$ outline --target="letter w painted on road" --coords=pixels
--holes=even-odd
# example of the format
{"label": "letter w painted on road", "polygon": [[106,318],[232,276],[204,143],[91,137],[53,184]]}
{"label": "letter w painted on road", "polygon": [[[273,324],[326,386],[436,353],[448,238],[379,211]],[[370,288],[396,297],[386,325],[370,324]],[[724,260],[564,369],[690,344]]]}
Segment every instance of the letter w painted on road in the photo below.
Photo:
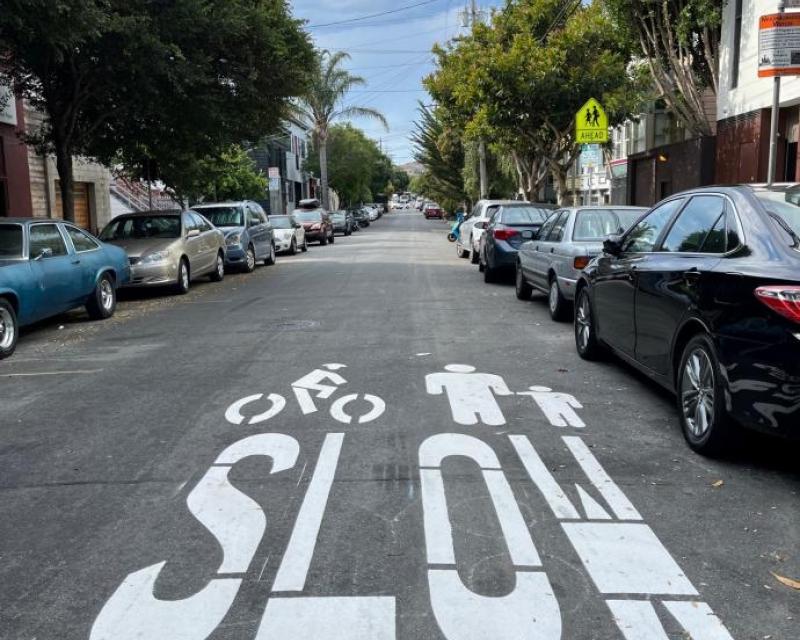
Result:
{"label": "letter w painted on road", "polygon": [[[541,561],[512,491],[494,452],[487,444],[471,436],[456,434],[440,434],[426,439],[419,449],[419,459],[428,565],[451,565],[448,569],[429,568],[428,577],[432,608],[440,628],[448,640],[471,640],[481,638],[496,640],[558,640],[561,636],[561,618],[559,606],[546,574],[541,570]],[[466,456],[478,464],[495,508],[513,565],[517,568],[515,590],[503,597],[485,597],[474,593],[463,584],[458,573],[441,468],[442,461],[449,456]]]}

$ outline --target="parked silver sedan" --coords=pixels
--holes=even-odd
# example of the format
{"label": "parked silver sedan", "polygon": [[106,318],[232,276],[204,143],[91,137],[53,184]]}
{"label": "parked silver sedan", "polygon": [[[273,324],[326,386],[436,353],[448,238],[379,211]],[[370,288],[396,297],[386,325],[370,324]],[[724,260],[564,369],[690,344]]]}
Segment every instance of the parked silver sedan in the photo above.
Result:
{"label": "parked silver sedan", "polygon": [[183,294],[188,292],[191,280],[208,275],[212,281],[221,281],[225,273],[225,240],[223,232],[212,225],[204,216],[192,211],[151,211],[127,214],[114,218],[103,230],[99,237],[104,241],[126,249],[131,267],[131,277],[127,286],[137,287],[160,286],[174,286],[176,292]]}
{"label": "parked silver sedan", "polygon": [[574,296],[575,285],[581,271],[595,255],[601,254],[603,241],[608,235],[624,233],[646,212],[647,208],[620,206],[588,206],[558,209],[548,217],[533,240],[523,243],[518,251],[516,267],[516,294],[519,299],[529,299],[534,288],[548,294],[548,304],[551,317],[555,320],[565,319]]}

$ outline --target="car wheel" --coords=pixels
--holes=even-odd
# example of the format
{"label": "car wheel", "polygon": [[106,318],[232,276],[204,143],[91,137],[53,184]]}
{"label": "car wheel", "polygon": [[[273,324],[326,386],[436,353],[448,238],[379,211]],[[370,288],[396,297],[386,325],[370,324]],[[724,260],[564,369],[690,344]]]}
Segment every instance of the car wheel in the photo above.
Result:
{"label": "car wheel", "polygon": [[116,293],[111,276],[107,274],[103,274],[98,281],[94,290],[90,296],[86,304],[86,310],[91,319],[96,320],[106,319],[113,315],[116,307]]}
{"label": "car wheel", "polygon": [[473,247],[470,253],[471,263],[474,264],[479,264],[479,252],[474,249],[474,245],[472,237],[470,237],[469,246]]}
{"label": "car wheel", "polygon": [[303,253],[308,251],[308,244],[307,239],[304,238],[304,241],[301,249]]}
{"label": "car wheel", "polygon": [[267,257],[264,261],[265,266],[275,265],[276,261],[276,252],[274,243],[270,242],[270,249],[269,253]]}
{"label": "car wheel", "polygon": [[14,309],[8,301],[4,299],[0,299],[0,360],[9,357],[14,353],[17,344],[18,336],[18,323],[16,314]]}
{"label": "car wheel", "polygon": [[456,246],[457,256],[460,258],[465,259],[469,257],[469,252],[465,249],[464,249],[462,245],[457,244]]}
{"label": "car wheel", "polygon": [[707,335],[701,334],[692,338],[684,349],[680,362],[677,378],[677,402],[681,425],[685,439],[693,450],[704,455],[713,455],[722,452],[732,443],[735,427],[725,407],[723,378],[713,343]]}
{"label": "car wheel", "polygon": [[177,280],[175,287],[176,292],[181,295],[188,293],[190,286],[190,272],[188,263],[186,259],[182,258],[179,264]]}
{"label": "car wheel", "polygon": [[551,317],[554,321],[562,321],[566,320],[569,302],[563,296],[560,291],[556,277],[551,277],[549,288],[548,301],[548,306]]}
{"label": "car wheel", "polygon": [[297,247],[295,239],[292,239],[289,250],[290,255],[296,255],[297,251]]}
{"label": "car wheel", "polygon": [[208,276],[212,282],[221,282],[224,278],[225,274],[224,255],[221,251],[217,254],[214,271]]}
{"label": "car wheel", "polygon": [[254,248],[252,245],[248,245],[245,256],[245,270],[248,274],[254,271],[256,267],[256,256]]}
{"label": "car wheel", "polygon": [[330,236],[330,242],[332,245],[335,241],[335,234],[332,232]]}
{"label": "car wheel", "polygon": [[352,231],[349,227],[345,232],[344,236],[350,236],[352,233]]}
{"label": "car wheel", "polygon": [[603,353],[603,349],[597,337],[590,296],[587,288],[585,287],[579,291],[575,307],[575,314],[574,329],[576,344],[576,348],[579,356],[583,359],[591,361],[601,359]]}
{"label": "car wheel", "polygon": [[487,261],[483,263],[483,275],[485,283],[493,283],[497,281],[496,269],[493,267]]}
{"label": "car wheel", "polygon": [[320,246],[326,246],[328,243],[328,239],[327,235],[323,235],[320,240],[319,242]]}
{"label": "car wheel", "polygon": [[518,262],[516,266],[515,283],[515,290],[517,299],[522,300],[529,300],[533,290],[530,284],[526,281],[522,271],[521,265]]}

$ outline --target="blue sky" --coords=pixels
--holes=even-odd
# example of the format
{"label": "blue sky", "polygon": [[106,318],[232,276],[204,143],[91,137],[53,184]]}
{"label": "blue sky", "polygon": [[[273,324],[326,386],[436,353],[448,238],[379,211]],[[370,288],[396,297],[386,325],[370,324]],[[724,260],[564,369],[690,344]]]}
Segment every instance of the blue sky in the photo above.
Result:
{"label": "blue sky", "polygon": [[[382,140],[383,147],[397,165],[412,160],[412,148],[407,138],[415,120],[418,101],[430,103],[430,96],[422,90],[421,79],[433,69],[430,51],[434,42],[443,42],[459,33],[460,20],[458,13],[464,9],[464,0],[296,0],[291,3],[295,16],[308,21],[308,29],[319,48],[348,51],[352,57],[347,66],[355,74],[365,78],[368,84],[350,95],[349,102],[378,109],[387,117],[390,127],[388,133],[379,124],[369,121],[354,122],[375,140]],[[316,26],[392,10],[426,1],[422,6],[384,16],[326,27]]]}

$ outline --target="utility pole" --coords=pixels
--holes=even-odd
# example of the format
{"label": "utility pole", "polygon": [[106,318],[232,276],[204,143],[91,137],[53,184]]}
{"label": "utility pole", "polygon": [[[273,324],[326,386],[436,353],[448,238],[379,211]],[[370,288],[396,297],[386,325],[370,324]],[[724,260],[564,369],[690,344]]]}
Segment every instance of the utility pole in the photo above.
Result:
{"label": "utility pole", "polygon": [[[781,77],[778,73],[774,78],[773,93],[773,100],[771,118],[770,143],[769,148],[768,178],[767,182],[770,186],[774,183],[776,171],[777,155],[777,145],[779,118],[780,100]],[[784,0],[779,0],[778,9],[778,13],[783,14],[785,11],[785,4]]]}
{"label": "utility pole", "polygon": [[[488,177],[486,161],[486,145],[485,140],[481,138],[478,145],[479,165],[480,198],[484,199],[488,197]],[[475,24],[483,19],[477,5],[477,0],[470,0],[470,4],[469,8],[465,8],[463,23],[464,27],[469,27],[474,30]]]}

